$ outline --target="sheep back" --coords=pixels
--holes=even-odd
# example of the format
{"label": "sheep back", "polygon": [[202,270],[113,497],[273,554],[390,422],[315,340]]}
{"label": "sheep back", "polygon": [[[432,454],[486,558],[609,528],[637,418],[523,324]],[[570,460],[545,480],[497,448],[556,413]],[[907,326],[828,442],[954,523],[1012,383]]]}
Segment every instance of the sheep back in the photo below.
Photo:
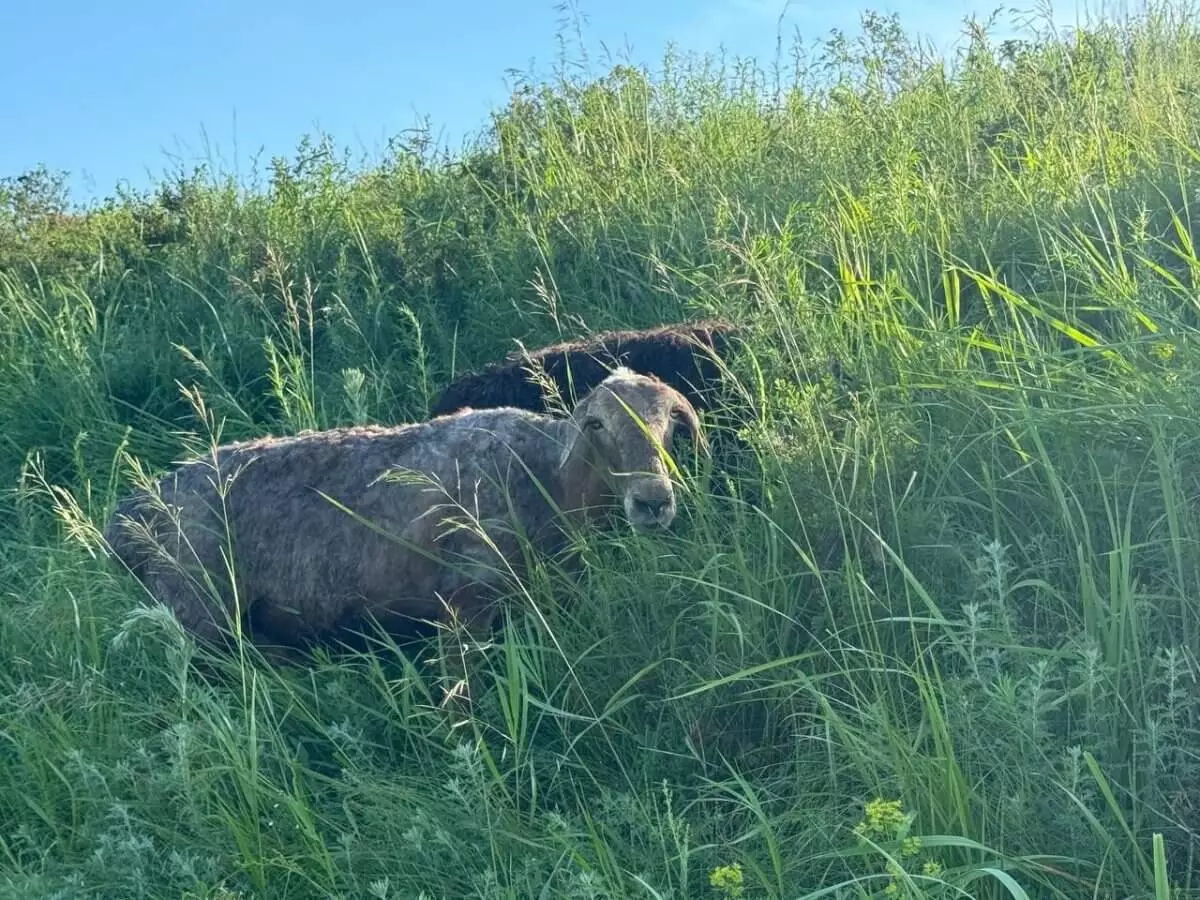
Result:
{"label": "sheep back", "polygon": [[540,386],[527,370],[530,363],[543,370],[569,405],[572,395],[581,398],[602,381],[616,365],[623,365],[634,371],[655,376],[682,393],[698,409],[710,408],[721,371],[709,352],[722,356],[738,327],[722,319],[709,319],[696,322],[671,324],[652,329],[609,331],[592,337],[557,343],[525,354],[516,353],[453,381],[441,394],[431,409],[431,415],[442,415],[465,407],[482,408],[508,405],[540,412],[547,411],[547,400]]}

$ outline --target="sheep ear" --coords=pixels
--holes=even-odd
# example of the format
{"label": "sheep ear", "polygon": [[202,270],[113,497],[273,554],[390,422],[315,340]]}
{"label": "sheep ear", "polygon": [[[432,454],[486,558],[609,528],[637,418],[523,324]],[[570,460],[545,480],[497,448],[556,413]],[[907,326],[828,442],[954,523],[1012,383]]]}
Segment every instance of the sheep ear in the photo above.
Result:
{"label": "sheep ear", "polygon": [[560,453],[558,464],[558,468],[563,468],[570,458],[581,435],[581,430],[576,422],[572,421],[566,440]]}
{"label": "sheep ear", "polygon": [[706,456],[711,453],[710,443],[707,435],[702,427],[698,417],[692,409],[684,407],[683,412],[683,423],[690,437],[700,451]]}

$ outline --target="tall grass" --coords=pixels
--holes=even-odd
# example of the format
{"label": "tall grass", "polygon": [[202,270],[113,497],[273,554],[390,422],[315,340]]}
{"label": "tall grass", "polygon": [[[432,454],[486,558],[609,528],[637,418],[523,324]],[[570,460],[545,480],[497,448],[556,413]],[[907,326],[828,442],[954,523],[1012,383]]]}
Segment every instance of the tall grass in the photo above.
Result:
{"label": "tall grass", "polygon": [[[182,173],[153,192],[72,210],[51,174],[37,170],[0,188],[0,585],[0,887],[11,897],[1133,897],[1200,893],[1199,515],[1196,510],[1199,255],[1193,218],[1200,181],[1200,27],[1188,8],[1166,5],[1064,36],[1035,31],[997,45],[979,25],[955,60],[930,59],[885,17],[768,67],[668,56],[656,74],[629,69],[521,84],[474,149],[448,160],[414,141],[369,168],[348,166],[328,141],[307,141],[253,191],[207,172]],[[582,579],[537,567],[483,666],[470,722],[454,729],[418,651],[399,647],[279,669],[243,656],[195,665],[196,647],[95,553],[95,531],[134,478],[129,459],[153,471],[206,441],[351,423],[418,419],[449,377],[510,350],[597,328],[643,326],[709,312],[737,318],[750,335],[733,365],[764,474],[754,493],[691,497],[678,529],[662,540],[619,532],[590,539]]]}

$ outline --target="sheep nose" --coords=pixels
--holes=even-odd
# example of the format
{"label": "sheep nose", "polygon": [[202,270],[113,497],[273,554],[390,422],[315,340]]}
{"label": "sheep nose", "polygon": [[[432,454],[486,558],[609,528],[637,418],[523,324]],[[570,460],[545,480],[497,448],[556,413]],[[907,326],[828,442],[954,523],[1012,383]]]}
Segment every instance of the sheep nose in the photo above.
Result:
{"label": "sheep nose", "polygon": [[646,518],[651,519],[658,519],[669,504],[669,499],[663,498],[646,499],[640,498],[635,498],[634,503],[635,509]]}
{"label": "sheep nose", "polygon": [[629,515],[634,524],[640,527],[665,527],[670,524],[674,517],[674,499],[670,491],[650,490],[643,493],[633,494],[629,497]]}

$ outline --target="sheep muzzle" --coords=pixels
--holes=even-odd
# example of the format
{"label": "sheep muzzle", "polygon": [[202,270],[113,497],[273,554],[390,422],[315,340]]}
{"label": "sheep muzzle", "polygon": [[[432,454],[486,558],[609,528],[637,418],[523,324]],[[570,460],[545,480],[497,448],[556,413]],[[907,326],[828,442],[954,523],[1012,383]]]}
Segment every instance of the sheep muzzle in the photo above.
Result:
{"label": "sheep muzzle", "polygon": [[646,531],[668,528],[673,521],[677,510],[673,487],[669,479],[660,477],[640,477],[631,480],[624,493],[624,508],[627,519],[637,529]]}

